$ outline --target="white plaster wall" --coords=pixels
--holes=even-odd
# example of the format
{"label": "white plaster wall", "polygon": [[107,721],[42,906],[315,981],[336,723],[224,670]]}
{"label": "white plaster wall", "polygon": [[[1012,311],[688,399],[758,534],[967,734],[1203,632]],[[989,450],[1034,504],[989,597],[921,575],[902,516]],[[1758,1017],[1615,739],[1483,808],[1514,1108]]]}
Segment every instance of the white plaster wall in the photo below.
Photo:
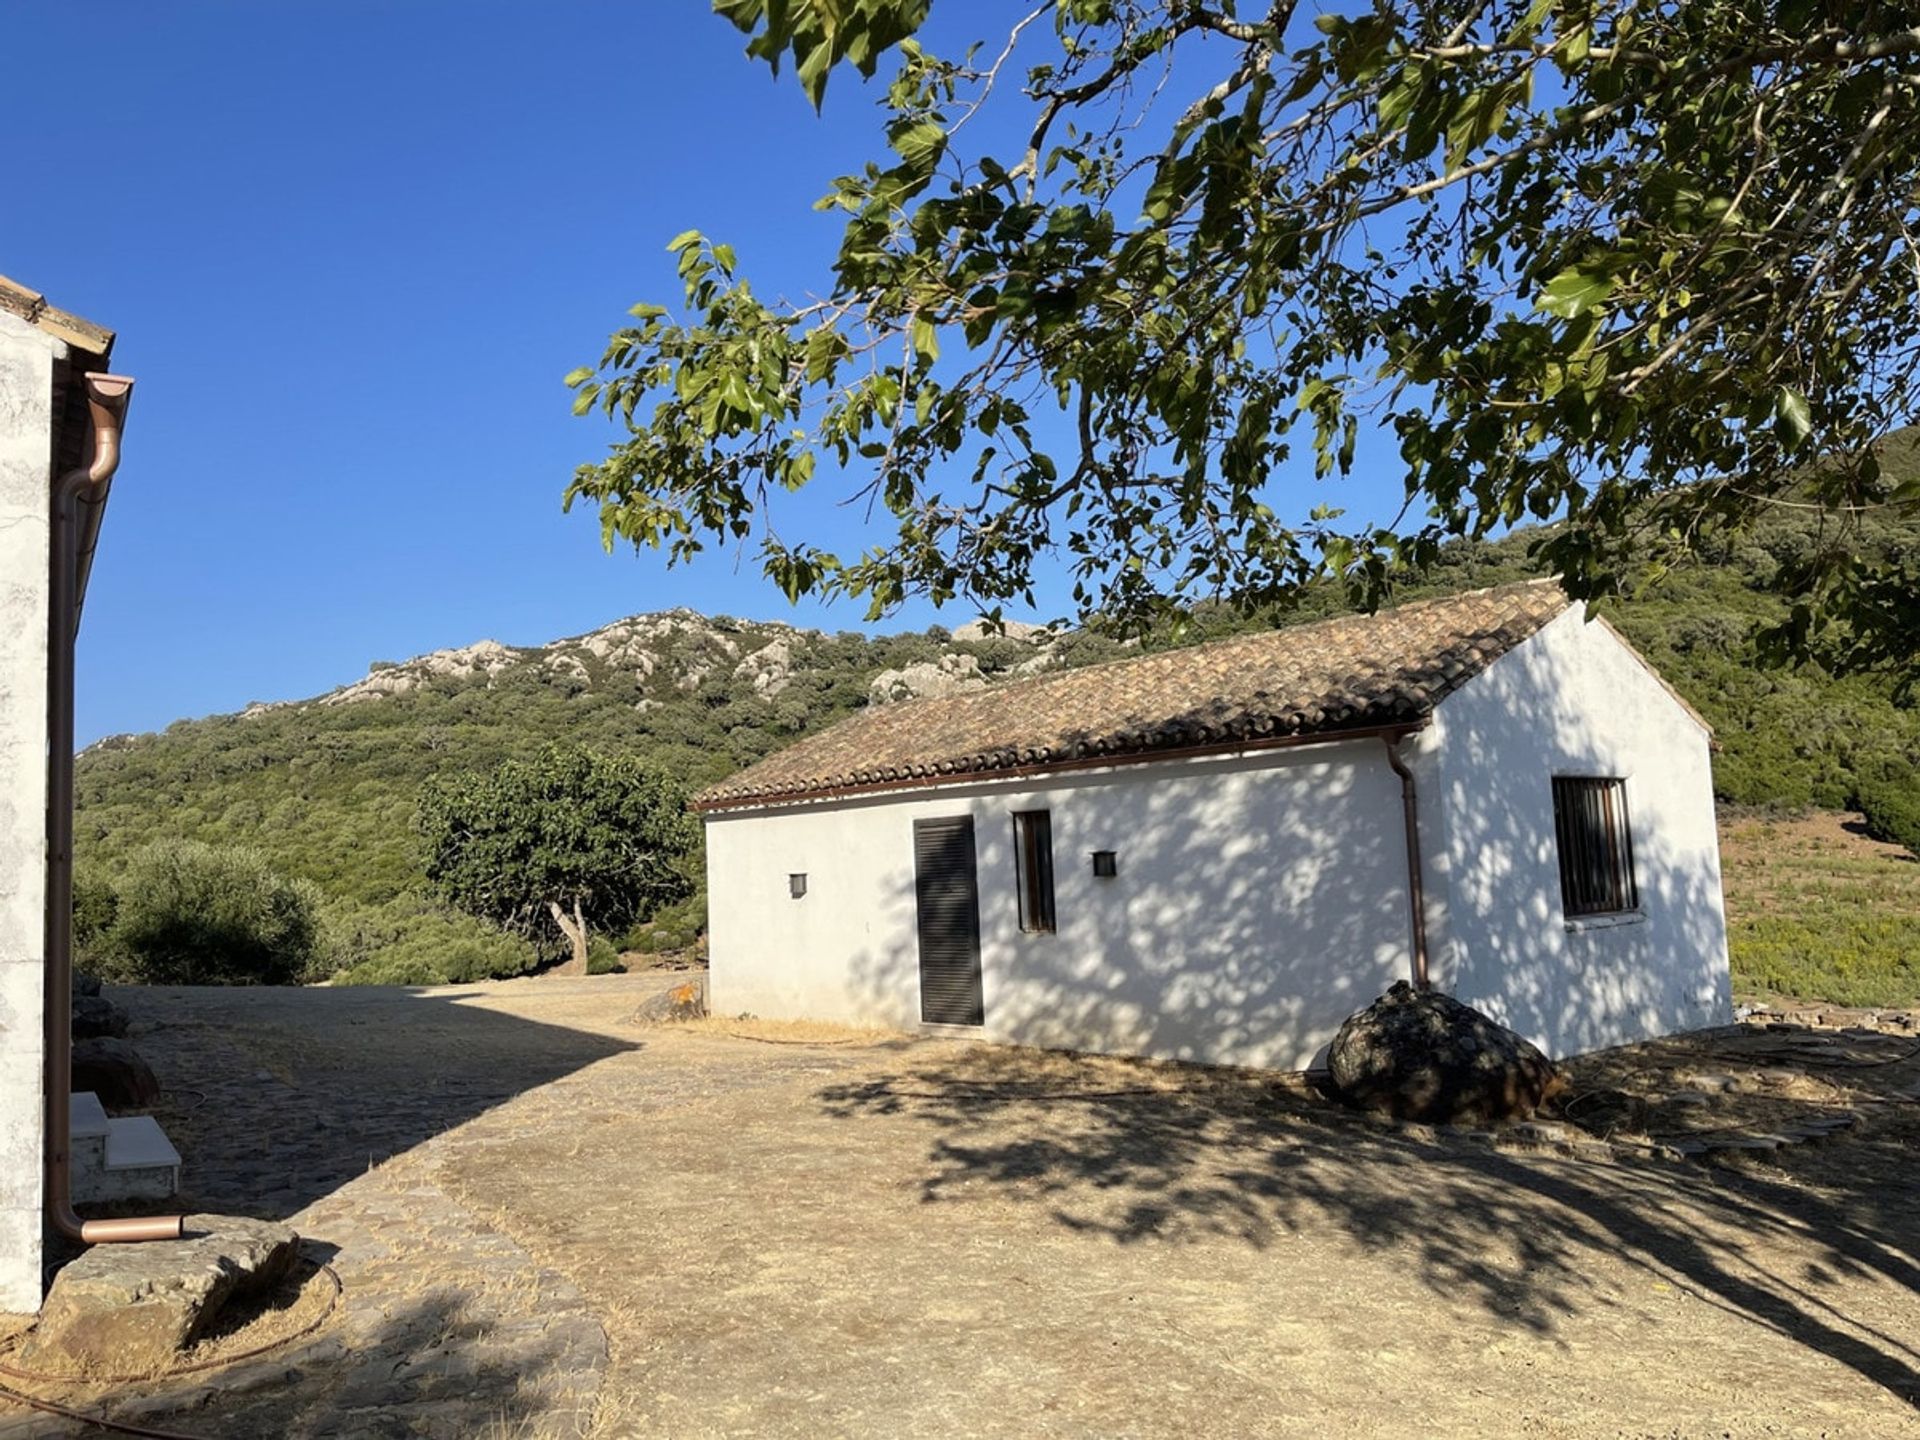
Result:
{"label": "white plaster wall", "polygon": [[[911,826],[915,819],[971,814],[976,822],[986,1037],[1019,1043],[1199,1061],[1294,1068],[1312,1064],[1344,1017],[1408,973],[1409,927],[1401,795],[1380,741],[1333,743],[1228,759],[1133,765],[1028,784],[1007,782],[708,817],[712,1005],[717,1013],[862,1021],[913,1029],[920,1023]],[[1032,936],[1019,932],[1011,811],[1051,810],[1058,933]],[[1097,848],[1118,852],[1118,878],[1094,879],[1088,855]],[[807,898],[788,898],[788,873],[809,875]]]}
{"label": "white plaster wall", "polygon": [[[1731,993],[1707,733],[1606,625],[1586,621],[1578,604],[1446,699],[1435,713],[1432,780],[1423,774],[1429,887],[1436,899],[1435,983],[1525,1035],[1556,1057],[1731,1020]],[[1638,914],[1619,920],[1569,920],[1562,911],[1551,787],[1554,774],[1624,777],[1641,905]]]}
{"label": "white plaster wall", "polygon": [[35,1312],[41,1303],[42,1177],[42,961],[44,926],[46,761],[46,665],[52,378],[57,343],[10,315],[0,313],[0,1311]]}

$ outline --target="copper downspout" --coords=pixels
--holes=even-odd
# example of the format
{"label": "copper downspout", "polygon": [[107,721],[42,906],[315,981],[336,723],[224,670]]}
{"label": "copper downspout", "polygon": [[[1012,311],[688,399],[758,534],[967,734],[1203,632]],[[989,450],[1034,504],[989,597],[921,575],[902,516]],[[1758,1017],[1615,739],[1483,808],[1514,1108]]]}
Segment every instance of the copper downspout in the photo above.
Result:
{"label": "copper downspout", "polygon": [[1430,982],[1415,778],[1401,757],[1398,747],[1413,731],[1401,731],[1384,737],[1389,764],[1401,780],[1409,885],[1412,956],[1412,984],[1419,990],[1430,989]]}
{"label": "copper downspout", "polygon": [[94,430],[92,462],[58,477],[52,494],[50,632],[47,664],[49,772],[44,1025],[46,1105],[46,1212],[53,1227],[67,1238],[88,1244],[180,1238],[183,1233],[183,1216],[82,1220],[73,1210],[71,1197],[72,967],[72,880],[75,648],[82,568],[98,535],[99,506],[119,461],[121,432],[133,380],[126,377],[90,374],[84,378]]}

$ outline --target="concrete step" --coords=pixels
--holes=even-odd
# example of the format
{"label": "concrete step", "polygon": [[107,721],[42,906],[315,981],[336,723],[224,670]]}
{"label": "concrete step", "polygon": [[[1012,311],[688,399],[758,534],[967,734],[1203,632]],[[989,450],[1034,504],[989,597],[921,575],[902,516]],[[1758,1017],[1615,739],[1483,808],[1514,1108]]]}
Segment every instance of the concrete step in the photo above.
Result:
{"label": "concrete step", "polygon": [[76,1202],[168,1199],[178,1192],[180,1156],[157,1122],[147,1115],[108,1117],[92,1092],[75,1092],[72,1102],[73,1124],[73,1197]]}
{"label": "concrete step", "polygon": [[77,1180],[82,1174],[105,1167],[105,1142],[110,1132],[110,1120],[94,1092],[74,1092],[71,1101],[70,1151],[72,1172]]}

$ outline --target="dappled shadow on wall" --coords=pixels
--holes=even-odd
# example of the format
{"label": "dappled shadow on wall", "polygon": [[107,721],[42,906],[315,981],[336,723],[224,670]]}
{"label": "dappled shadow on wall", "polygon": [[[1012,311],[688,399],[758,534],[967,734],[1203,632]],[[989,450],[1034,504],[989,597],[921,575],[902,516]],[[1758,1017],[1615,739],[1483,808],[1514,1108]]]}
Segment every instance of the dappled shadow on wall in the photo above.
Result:
{"label": "dappled shadow on wall", "polygon": [[[1701,743],[1684,721],[1666,709],[1624,723],[1585,709],[1576,677],[1562,673],[1560,651],[1530,646],[1510,654],[1474,680],[1471,703],[1443,709],[1448,788],[1444,795],[1444,843],[1430,850],[1444,901],[1435,971],[1436,982],[1508,1026],[1564,1055],[1731,1020],[1714,813],[1704,774],[1695,793],[1681,786],[1688,749]],[[1562,903],[1552,790],[1554,775],[1625,777],[1638,914],[1568,922]],[[1630,731],[1631,743],[1617,744],[1607,732]]]}
{"label": "dappled shadow on wall", "polygon": [[[1341,1019],[1409,972],[1409,927],[1404,836],[1398,788],[1381,745],[1339,747],[1355,764],[1306,750],[1276,758],[1258,775],[1209,768],[1154,778],[1057,777],[1028,800],[1005,792],[984,800],[955,797],[952,813],[977,812],[986,1024],[993,1034],[1035,1045],[1285,1067],[1306,1066],[1324,1048]],[[904,842],[871,933],[892,938],[846,956],[849,989],[868,1014],[916,1013],[913,857]],[[1051,804],[1057,934],[1021,934],[1017,927],[1010,810],[1028,804]],[[1093,851],[1115,851],[1117,875],[1097,878],[1090,863]]]}

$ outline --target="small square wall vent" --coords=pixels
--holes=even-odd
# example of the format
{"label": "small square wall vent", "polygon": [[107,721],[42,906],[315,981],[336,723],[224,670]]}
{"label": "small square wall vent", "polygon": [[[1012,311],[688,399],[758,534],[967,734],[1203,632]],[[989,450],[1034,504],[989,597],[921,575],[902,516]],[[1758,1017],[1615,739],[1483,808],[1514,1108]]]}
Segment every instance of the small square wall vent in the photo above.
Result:
{"label": "small square wall vent", "polygon": [[1112,878],[1117,876],[1117,853],[1110,850],[1098,850],[1091,853],[1093,875],[1100,878]]}

